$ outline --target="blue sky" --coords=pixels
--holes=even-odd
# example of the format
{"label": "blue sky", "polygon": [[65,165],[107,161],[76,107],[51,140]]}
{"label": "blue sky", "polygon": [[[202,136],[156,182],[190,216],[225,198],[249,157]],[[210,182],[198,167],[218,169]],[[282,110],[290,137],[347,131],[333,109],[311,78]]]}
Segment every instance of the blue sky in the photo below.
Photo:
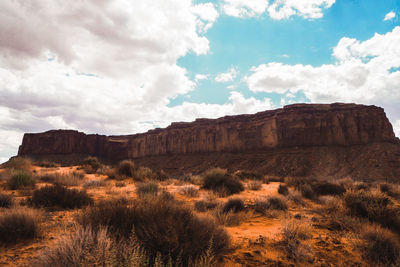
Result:
{"label": "blue sky", "polygon": [[80,1],[48,0],[2,0],[0,7],[0,163],[16,154],[24,133],[46,131],[52,129],[74,129],[88,133],[111,134],[132,134],[158,127],[165,127],[175,121],[192,121],[198,117],[216,118],[222,116],[257,112],[299,102],[321,103],[348,102],[380,106],[384,108],[397,136],[400,135],[400,0],[375,1],[371,0],[137,0]]}

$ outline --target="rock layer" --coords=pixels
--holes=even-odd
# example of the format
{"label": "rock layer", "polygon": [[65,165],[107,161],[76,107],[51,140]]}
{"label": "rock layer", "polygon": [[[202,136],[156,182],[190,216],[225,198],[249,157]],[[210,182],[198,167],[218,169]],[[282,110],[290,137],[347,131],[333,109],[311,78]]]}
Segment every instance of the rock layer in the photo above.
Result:
{"label": "rock layer", "polygon": [[297,104],[274,110],[261,112],[250,115],[228,116],[217,119],[201,119],[188,123],[184,122],[174,123],[164,129],[156,129],[140,134],[121,136],[87,135],[78,131],[66,130],[54,130],[42,133],[32,134],[25,134],[18,155],[36,157],[48,155],[91,155],[115,162],[125,158],[139,159],[145,157],[161,157],[167,155],[193,155],[201,153],[245,153],[254,152],[261,153],[266,152],[280,154],[276,151],[289,148],[302,149],[313,147],[338,147],[347,148],[355,146],[363,146],[379,143],[391,143],[397,147],[399,141],[395,136],[391,125],[383,109],[375,106],[335,103],[333,104]]}

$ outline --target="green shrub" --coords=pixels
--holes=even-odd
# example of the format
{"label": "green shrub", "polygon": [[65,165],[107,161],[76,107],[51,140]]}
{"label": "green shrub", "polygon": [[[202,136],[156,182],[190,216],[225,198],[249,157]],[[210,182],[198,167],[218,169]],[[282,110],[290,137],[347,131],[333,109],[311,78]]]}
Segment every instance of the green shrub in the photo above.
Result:
{"label": "green shrub", "polygon": [[45,186],[41,188],[34,191],[30,201],[34,206],[41,207],[57,207],[67,209],[81,208],[82,207],[91,204],[93,201],[89,195],[84,191],[80,191],[76,189],[69,189],[66,187],[59,184],[57,184],[50,186]]}
{"label": "green shrub", "polygon": [[375,266],[379,265],[388,266],[399,266],[400,262],[400,245],[398,237],[394,234],[388,230],[377,227],[368,227],[362,234],[363,239],[366,241],[366,246],[363,246],[365,257]]}
{"label": "green shrub", "polygon": [[36,182],[35,181],[33,177],[29,174],[22,171],[20,171],[16,173],[12,175],[12,176],[7,182],[7,187],[12,190],[16,190],[26,188],[32,188],[34,187]]}
{"label": "green shrub", "polygon": [[13,203],[13,199],[11,195],[1,192],[0,193],[0,208],[7,208],[11,207]]}
{"label": "green shrub", "polygon": [[161,195],[144,197],[137,200],[131,205],[120,201],[104,202],[89,208],[82,212],[78,220],[82,225],[91,227],[94,229],[104,226],[108,227],[110,232],[121,238],[130,236],[132,229],[138,243],[144,250],[153,263],[159,254],[164,263],[170,260],[174,263],[181,261],[183,265],[187,265],[191,259],[196,259],[202,255],[211,247],[213,255],[217,256],[225,252],[229,245],[229,237],[225,231],[219,227],[211,220],[204,217],[198,217],[190,209],[169,196]]}
{"label": "green shrub", "polygon": [[241,211],[245,209],[244,201],[240,198],[231,198],[227,200],[227,201],[223,206],[222,210],[225,214],[226,213],[231,211],[235,213]]}
{"label": "green shrub", "polygon": [[289,191],[287,186],[280,184],[278,189],[278,193],[283,195],[286,196],[289,194]]}
{"label": "green shrub", "polygon": [[136,193],[140,196],[142,196],[147,194],[151,194],[156,195],[159,191],[159,187],[157,183],[155,182],[150,182],[146,183],[142,183],[138,185],[137,184]]}
{"label": "green shrub", "polygon": [[120,162],[117,171],[117,173],[120,175],[128,177],[132,177],[133,178],[135,174],[135,166],[133,162],[129,160],[125,160]]}
{"label": "green shrub", "polygon": [[243,184],[236,178],[228,174],[227,171],[219,168],[215,168],[206,172],[203,176],[203,188],[206,189],[212,190],[217,193],[222,194],[230,195],[239,193],[244,190]]}
{"label": "green shrub", "polygon": [[22,208],[14,208],[6,211],[0,215],[0,243],[5,244],[9,244],[16,243],[21,240],[31,239],[35,237],[39,234],[40,229],[40,225],[41,215],[38,211],[32,209]]}

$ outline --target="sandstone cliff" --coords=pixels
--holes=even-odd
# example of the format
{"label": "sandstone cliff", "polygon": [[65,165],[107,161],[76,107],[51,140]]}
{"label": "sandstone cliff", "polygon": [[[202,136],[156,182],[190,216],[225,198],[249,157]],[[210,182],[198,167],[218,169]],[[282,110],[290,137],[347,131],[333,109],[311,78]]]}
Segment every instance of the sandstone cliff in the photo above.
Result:
{"label": "sandstone cliff", "polygon": [[[41,157],[48,155],[60,157],[71,155],[93,155],[109,161],[117,161],[127,158],[131,158],[145,162],[142,158],[159,158],[172,155],[186,158],[196,158],[198,154],[208,155],[227,154],[243,155],[247,153],[255,153],[265,158],[269,155],[280,155],[281,151],[290,151],[294,149],[299,153],[296,161],[311,161],[307,154],[311,151],[325,149],[328,154],[338,149],[345,153],[357,147],[362,150],[374,144],[391,144],[390,150],[395,150],[400,146],[396,137],[383,109],[375,106],[337,103],[333,104],[298,104],[286,106],[281,109],[262,112],[250,115],[228,116],[217,119],[198,119],[194,122],[188,123],[172,123],[168,128],[151,130],[146,133],[124,136],[87,135],[80,132],[69,130],[54,130],[43,133],[33,134],[25,134],[18,155],[22,156]],[[297,173],[299,175],[308,175],[310,171],[299,171],[299,167],[289,167],[297,169],[287,171],[281,175]],[[399,160],[400,156],[396,159],[397,152],[391,155],[393,161]],[[343,155],[331,155],[332,159],[344,156]],[[157,159],[151,161],[151,165],[157,165]],[[347,166],[351,165],[351,159],[347,159]],[[277,157],[271,156],[270,160],[275,161]],[[341,171],[341,176],[345,175],[347,171]],[[394,169],[392,176],[397,174]],[[279,160],[285,160],[285,156]],[[314,167],[308,166],[310,170]]]}

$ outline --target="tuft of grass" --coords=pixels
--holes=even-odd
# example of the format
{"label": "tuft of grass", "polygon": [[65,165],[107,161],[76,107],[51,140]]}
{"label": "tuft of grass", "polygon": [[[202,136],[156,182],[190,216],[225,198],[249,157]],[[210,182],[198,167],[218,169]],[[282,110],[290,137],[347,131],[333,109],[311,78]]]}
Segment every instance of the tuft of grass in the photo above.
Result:
{"label": "tuft of grass", "polygon": [[1,192],[0,193],[0,208],[8,208],[12,206],[13,204],[13,197],[11,195]]}
{"label": "tuft of grass", "polygon": [[185,185],[180,188],[180,192],[186,196],[191,197],[197,197],[199,195],[199,191],[197,187],[193,185]]}
{"label": "tuft of grass", "polygon": [[385,227],[389,228],[397,232],[400,232],[400,212],[398,208],[394,204],[387,196],[381,193],[377,193],[361,191],[348,191],[344,196],[344,203],[348,211],[349,215],[361,218],[365,218],[372,222],[376,222],[380,224]]}
{"label": "tuft of grass", "polygon": [[150,194],[153,195],[157,195],[159,191],[159,187],[157,183],[155,182],[149,182],[147,183],[142,183],[137,185],[136,192],[139,196],[142,196]]}
{"label": "tuft of grass", "polygon": [[153,171],[149,168],[140,166],[134,173],[134,174],[133,178],[138,181],[143,181],[149,179],[155,179],[156,177],[155,173],[153,173]]}
{"label": "tuft of grass", "polygon": [[363,230],[362,237],[367,244],[363,247],[363,251],[366,258],[370,261],[373,266],[400,266],[400,245],[398,236],[397,236],[388,230],[380,227],[374,226],[370,226]]}
{"label": "tuft of grass", "polygon": [[117,170],[117,174],[122,175],[120,176],[131,177],[133,178],[135,174],[135,165],[132,161],[128,160],[124,160],[119,163]]}
{"label": "tuft of grass", "polygon": [[282,233],[283,235],[282,242],[284,245],[288,257],[293,259],[296,261],[303,259],[308,253],[308,247],[302,241],[312,238],[312,227],[309,222],[305,221],[294,220],[292,219],[284,224]]}
{"label": "tuft of grass", "polygon": [[398,185],[395,185],[387,183],[383,183],[379,185],[379,188],[381,192],[387,194],[389,196],[397,199],[400,198],[400,190]]}
{"label": "tuft of grass", "polygon": [[288,209],[287,205],[286,200],[280,197],[271,197],[267,198],[261,199],[256,199],[254,205],[254,210],[259,213],[264,214],[269,210],[280,210],[284,211]]}
{"label": "tuft of grass", "polygon": [[118,181],[120,182],[116,182],[115,185],[117,187],[125,187],[126,185],[126,183],[122,181]]}
{"label": "tuft of grass", "polygon": [[41,188],[34,191],[30,200],[33,205],[39,207],[55,207],[67,209],[81,208],[82,207],[91,204],[93,201],[91,197],[84,191],[80,191],[76,189],[69,189],[66,187],[59,184],[57,184],[50,186],[45,186]]}
{"label": "tuft of grass", "polygon": [[10,244],[14,244],[22,240],[32,239],[36,237],[40,232],[40,227],[41,215],[39,211],[33,209],[23,208],[18,207],[18,208],[9,209],[0,215],[0,243],[5,245]]}
{"label": "tuft of grass", "polygon": [[84,179],[85,173],[82,171],[72,171],[74,172],[58,173],[46,173],[38,176],[41,181],[54,184],[60,184],[66,186],[77,186],[81,184],[83,177]]}
{"label": "tuft of grass", "polygon": [[36,182],[34,178],[29,174],[25,172],[21,171],[19,171],[12,175],[12,176],[7,182],[7,187],[12,190],[15,190],[29,188],[34,188]]}
{"label": "tuft of grass", "polygon": [[219,207],[217,208],[209,211],[208,213],[215,218],[215,219],[218,223],[218,224],[229,227],[238,226],[246,219],[246,216],[244,212],[236,212],[232,211],[224,212],[223,208]]}
{"label": "tuft of grass", "polygon": [[254,180],[256,181],[252,181],[248,182],[248,183],[247,187],[251,190],[252,190],[256,191],[261,189],[262,187],[263,182],[262,181]]}
{"label": "tuft of grass", "polygon": [[285,185],[280,184],[278,189],[278,193],[282,195],[287,196],[289,193],[288,187]]}
{"label": "tuft of grass", "polygon": [[238,179],[227,173],[227,171],[219,168],[215,168],[209,170],[203,174],[203,188],[206,189],[212,190],[217,193],[223,195],[230,195],[239,193],[244,190],[244,186]]}
{"label": "tuft of grass", "polygon": [[226,203],[223,205],[222,210],[224,213],[231,212],[236,213],[245,209],[244,201],[240,198],[235,197],[237,198],[232,198],[228,199]]}
{"label": "tuft of grass", "polygon": [[[122,201],[111,201],[99,203],[98,205],[88,208],[82,212],[78,220],[83,226],[97,229],[100,227],[108,227],[109,231],[119,238],[129,237],[133,231],[138,244],[142,247],[153,263],[157,257],[164,264],[169,261],[174,265],[179,262],[185,266],[190,262],[190,259],[196,259],[202,255],[210,248],[213,255],[218,256],[224,253],[229,246],[230,240],[225,230],[215,224],[213,220],[195,215],[190,208],[168,196],[162,195],[153,196],[148,196],[138,199],[130,205]],[[195,239],[197,245],[192,245]]]}
{"label": "tuft of grass", "polygon": [[104,180],[88,180],[90,181],[86,181],[83,185],[84,188],[89,188],[102,187],[106,185],[106,184]]}

